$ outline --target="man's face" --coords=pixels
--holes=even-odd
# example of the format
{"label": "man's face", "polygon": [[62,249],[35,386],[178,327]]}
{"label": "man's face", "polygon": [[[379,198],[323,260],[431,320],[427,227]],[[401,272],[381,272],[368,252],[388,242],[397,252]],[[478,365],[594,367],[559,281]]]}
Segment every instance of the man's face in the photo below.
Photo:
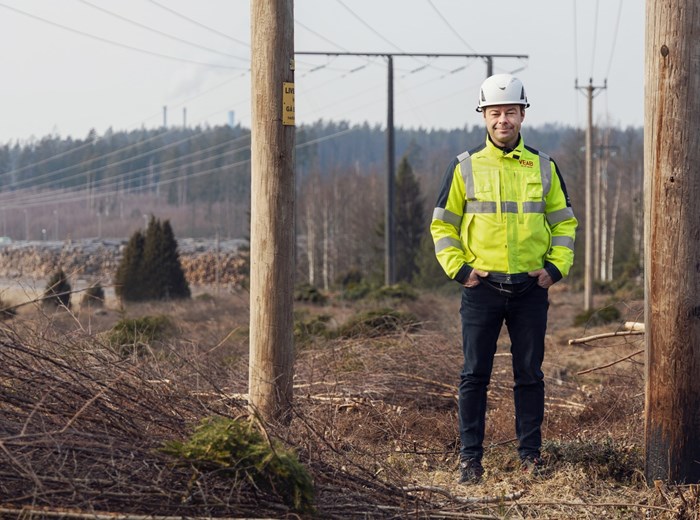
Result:
{"label": "man's face", "polygon": [[520,129],[525,116],[525,112],[522,106],[517,104],[499,105],[485,107],[483,111],[485,121],[488,133],[493,143],[500,147],[508,147],[512,148],[517,146]]}

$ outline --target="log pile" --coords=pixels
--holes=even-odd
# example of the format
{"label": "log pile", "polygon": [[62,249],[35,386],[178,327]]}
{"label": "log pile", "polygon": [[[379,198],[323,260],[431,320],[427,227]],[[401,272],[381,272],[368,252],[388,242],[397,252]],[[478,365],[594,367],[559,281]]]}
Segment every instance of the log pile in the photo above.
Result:
{"label": "log pile", "polygon": [[[85,240],[73,242],[36,241],[30,242],[18,242],[0,247],[0,278],[25,280],[29,279],[38,280],[48,278],[57,268],[62,268],[69,277],[100,281],[105,284],[110,283],[119,264],[126,242],[111,240]],[[179,242],[180,261],[188,283],[192,285],[212,284],[218,282],[228,285],[239,286],[245,275],[245,260],[239,252],[240,241],[224,241],[217,246],[214,241],[185,239]]]}

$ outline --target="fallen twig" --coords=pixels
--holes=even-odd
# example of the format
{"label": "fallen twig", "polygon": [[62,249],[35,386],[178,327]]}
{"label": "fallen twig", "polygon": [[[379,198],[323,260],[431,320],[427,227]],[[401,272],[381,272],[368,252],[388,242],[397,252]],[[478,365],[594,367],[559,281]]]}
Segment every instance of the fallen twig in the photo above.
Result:
{"label": "fallen twig", "polygon": [[[10,514],[14,515],[18,518],[25,518],[28,516],[39,515],[43,518],[65,518],[95,520],[182,520],[184,516],[170,516],[146,514],[130,514],[111,512],[87,512],[61,508],[53,509],[33,506],[25,506],[21,508],[16,508],[0,506],[0,514]],[[207,519],[211,518],[210,516],[202,517],[187,516],[190,520]],[[216,517],[220,520],[235,520],[234,518],[230,518]]]}
{"label": "fallen twig", "polygon": [[443,488],[435,486],[406,486],[401,489],[407,492],[414,492],[419,491],[437,493],[446,497],[454,502],[467,504],[478,503],[498,503],[508,501],[516,500],[522,497],[524,491],[518,491],[513,493],[496,496],[472,497],[462,497],[456,496],[449,491]]}
{"label": "fallen twig", "polygon": [[629,359],[639,354],[644,352],[644,349],[641,349],[629,355],[609,363],[577,372],[577,375],[582,375],[594,371],[610,367],[621,362]]}
{"label": "fallen twig", "polygon": [[608,333],[603,333],[589,336],[581,338],[569,339],[568,344],[570,345],[586,343],[590,341],[612,337],[634,335],[643,335],[645,331],[639,330],[631,330],[627,331],[620,331]]}
{"label": "fallen twig", "polygon": [[536,502],[518,502],[518,505],[523,506],[556,506],[579,507],[601,507],[630,508],[652,509],[672,513],[677,513],[677,510],[665,507],[646,504],[615,502],[592,503],[588,502],[574,502],[538,501]]}

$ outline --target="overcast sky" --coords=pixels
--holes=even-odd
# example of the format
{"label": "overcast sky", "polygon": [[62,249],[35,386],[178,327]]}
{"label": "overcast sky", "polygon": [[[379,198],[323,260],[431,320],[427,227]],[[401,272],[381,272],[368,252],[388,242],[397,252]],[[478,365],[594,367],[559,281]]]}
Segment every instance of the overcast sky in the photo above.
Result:
{"label": "overcast sky", "polygon": [[[169,127],[186,123],[190,126],[226,124],[231,110],[237,123],[250,126],[250,1],[237,0],[0,0],[0,141],[4,142],[56,135],[83,139],[92,128],[101,134],[111,126],[115,131],[163,126],[165,105]],[[531,105],[524,125],[551,123],[584,126],[587,104],[583,92],[575,89],[575,83],[602,86],[607,78],[607,89],[599,91],[594,101],[595,122],[624,127],[643,125],[644,2],[640,0],[502,0],[497,2],[465,0],[295,0],[295,51],[345,52],[525,54],[529,59],[498,58],[494,62],[494,72],[514,72],[524,82]],[[478,88],[487,70],[483,59],[395,57],[395,125],[404,127],[457,128],[482,123],[475,110]],[[386,124],[386,58],[297,56],[296,85],[296,124],[325,120]]]}

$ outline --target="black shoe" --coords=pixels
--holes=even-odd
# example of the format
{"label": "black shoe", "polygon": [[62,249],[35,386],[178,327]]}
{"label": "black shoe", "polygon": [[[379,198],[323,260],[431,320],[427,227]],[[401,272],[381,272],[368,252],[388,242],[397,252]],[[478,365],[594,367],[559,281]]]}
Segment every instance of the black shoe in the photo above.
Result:
{"label": "black shoe", "polygon": [[523,475],[529,477],[537,477],[542,475],[544,471],[544,462],[542,458],[538,456],[526,456],[521,460],[521,464],[520,468]]}
{"label": "black shoe", "polygon": [[460,462],[460,478],[459,482],[463,484],[475,484],[481,481],[484,471],[483,467],[480,460],[472,458],[468,459],[465,459]]}

